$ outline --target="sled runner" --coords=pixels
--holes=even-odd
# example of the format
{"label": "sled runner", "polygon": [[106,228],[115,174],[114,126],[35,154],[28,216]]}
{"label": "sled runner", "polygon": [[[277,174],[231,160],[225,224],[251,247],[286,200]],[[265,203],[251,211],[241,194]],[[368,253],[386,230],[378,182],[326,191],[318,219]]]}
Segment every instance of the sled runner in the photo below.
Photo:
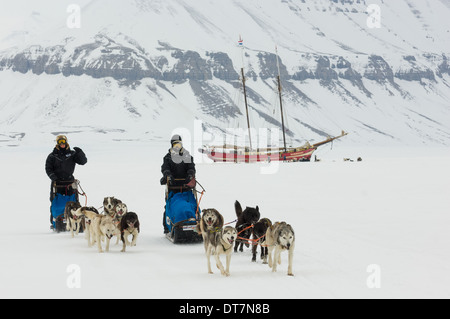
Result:
{"label": "sled runner", "polygon": [[166,186],[166,201],[164,222],[167,229],[166,237],[174,243],[193,243],[202,241],[202,236],[195,231],[196,226],[200,218],[201,211],[197,199],[197,191],[194,186],[190,185],[176,186],[172,186],[167,183]]}
{"label": "sled runner", "polygon": [[64,215],[66,204],[69,202],[75,202],[79,203],[78,195],[81,194],[85,197],[85,193],[79,193],[78,191],[79,183],[78,179],[73,181],[67,181],[53,182],[51,190],[52,200],[50,210],[51,210],[53,229],[57,233],[66,231],[66,221]]}

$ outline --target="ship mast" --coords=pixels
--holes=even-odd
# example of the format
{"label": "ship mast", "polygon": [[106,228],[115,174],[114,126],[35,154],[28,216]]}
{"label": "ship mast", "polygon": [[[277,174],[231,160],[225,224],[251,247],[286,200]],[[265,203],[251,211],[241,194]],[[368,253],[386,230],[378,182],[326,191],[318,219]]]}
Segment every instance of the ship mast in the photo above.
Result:
{"label": "ship mast", "polygon": [[250,128],[249,113],[247,101],[246,88],[245,84],[244,65],[244,51],[243,40],[240,35],[239,38],[239,42],[238,40],[239,45],[242,49],[242,62],[241,73],[243,88],[244,99],[246,111],[247,121],[248,130],[249,140],[250,150],[252,149],[251,130]]}
{"label": "ship mast", "polygon": [[278,90],[280,105],[281,117],[282,127],[283,137],[284,147],[284,151],[287,152],[286,140],[285,135],[285,129],[284,120],[283,109],[282,98],[281,89],[282,91],[280,75],[279,59],[278,55],[277,46],[275,46],[276,56],[278,73],[277,78],[278,86]]}

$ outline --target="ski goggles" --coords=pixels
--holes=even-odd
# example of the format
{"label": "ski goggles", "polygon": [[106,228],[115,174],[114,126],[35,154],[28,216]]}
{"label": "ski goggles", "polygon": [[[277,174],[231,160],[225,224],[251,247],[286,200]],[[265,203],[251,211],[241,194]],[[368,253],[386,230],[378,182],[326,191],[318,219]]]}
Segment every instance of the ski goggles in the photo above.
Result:
{"label": "ski goggles", "polygon": [[67,137],[64,135],[58,135],[56,138],[56,143],[59,144],[64,144],[62,143],[66,144],[67,142]]}
{"label": "ski goggles", "polygon": [[181,142],[175,142],[172,144],[172,148],[177,149],[181,149],[183,147]]}

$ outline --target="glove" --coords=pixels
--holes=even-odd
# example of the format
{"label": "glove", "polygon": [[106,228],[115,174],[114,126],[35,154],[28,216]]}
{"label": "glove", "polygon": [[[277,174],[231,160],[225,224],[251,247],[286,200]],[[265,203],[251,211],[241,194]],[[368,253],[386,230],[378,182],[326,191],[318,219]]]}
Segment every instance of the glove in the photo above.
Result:
{"label": "glove", "polygon": [[76,163],[79,164],[84,165],[87,161],[87,159],[83,151],[78,147],[73,147],[73,151],[74,151],[73,157]]}
{"label": "glove", "polygon": [[191,174],[188,174],[188,175],[185,181],[185,184],[187,184],[195,177]]}
{"label": "glove", "polygon": [[160,183],[162,185],[166,185],[164,184],[169,183],[169,186],[173,180],[173,175],[169,172],[165,172],[163,177],[161,178]]}
{"label": "glove", "polygon": [[188,186],[190,188],[195,188],[196,184],[195,176],[189,175],[188,176],[186,180],[186,186]]}

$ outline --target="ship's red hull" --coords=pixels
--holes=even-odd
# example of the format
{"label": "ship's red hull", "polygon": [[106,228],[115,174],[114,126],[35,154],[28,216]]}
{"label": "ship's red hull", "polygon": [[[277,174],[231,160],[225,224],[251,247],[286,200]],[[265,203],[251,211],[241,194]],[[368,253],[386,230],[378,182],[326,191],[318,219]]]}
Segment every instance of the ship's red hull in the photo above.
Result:
{"label": "ship's red hull", "polygon": [[285,152],[263,153],[259,153],[255,152],[245,153],[237,151],[224,152],[220,151],[212,150],[207,150],[201,149],[200,151],[205,154],[211,159],[215,162],[245,162],[249,163],[256,162],[283,161],[309,161],[312,155],[316,148],[308,148],[303,150],[297,151]]}

